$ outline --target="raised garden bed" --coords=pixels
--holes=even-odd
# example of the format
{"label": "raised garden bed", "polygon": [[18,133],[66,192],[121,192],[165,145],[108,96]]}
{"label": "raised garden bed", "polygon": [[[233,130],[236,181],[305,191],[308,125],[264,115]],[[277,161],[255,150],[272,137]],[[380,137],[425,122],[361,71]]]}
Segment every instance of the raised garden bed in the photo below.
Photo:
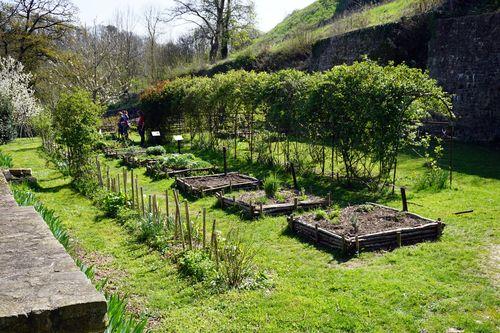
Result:
{"label": "raised garden bed", "polygon": [[196,176],[179,178],[176,179],[176,186],[181,190],[186,193],[197,196],[202,196],[222,191],[241,189],[251,189],[258,188],[260,184],[259,180],[253,177],[235,172],[231,172],[233,173]]}
{"label": "raised garden bed", "polygon": [[412,213],[399,211],[393,208],[371,203],[347,207],[339,211],[327,211],[322,214],[311,213],[296,217],[289,216],[288,221],[290,229],[297,234],[316,243],[335,250],[339,250],[346,254],[350,254],[364,250],[369,251],[384,249],[391,249],[405,245],[409,245],[438,239],[441,235],[445,224],[439,220],[435,221]]}
{"label": "raised garden bed", "polygon": [[247,214],[252,218],[260,216],[264,214],[269,215],[276,215],[290,213],[299,209],[304,210],[322,207],[328,207],[331,203],[330,197],[326,199],[312,195],[300,194],[295,191],[288,189],[282,189],[272,198],[267,198],[264,190],[259,190],[243,193],[233,196],[225,196],[221,193],[216,194],[222,207],[232,207],[236,206]]}

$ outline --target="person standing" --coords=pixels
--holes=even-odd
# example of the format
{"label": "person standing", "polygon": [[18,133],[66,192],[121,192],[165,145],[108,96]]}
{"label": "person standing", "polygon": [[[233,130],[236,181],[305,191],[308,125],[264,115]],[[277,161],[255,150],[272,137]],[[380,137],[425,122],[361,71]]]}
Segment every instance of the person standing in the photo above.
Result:
{"label": "person standing", "polygon": [[138,131],[139,134],[141,138],[141,144],[140,142],[141,147],[144,147],[145,145],[145,121],[144,114],[141,110],[137,113],[139,114],[139,118],[137,123]]}
{"label": "person standing", "polygon": [[120,121],[122,128],[122,133],[124,141],[128,141],[128,133],[130,125],[129,124],[129,119],[128,112],[125,110],[124,110],[120,119]]}

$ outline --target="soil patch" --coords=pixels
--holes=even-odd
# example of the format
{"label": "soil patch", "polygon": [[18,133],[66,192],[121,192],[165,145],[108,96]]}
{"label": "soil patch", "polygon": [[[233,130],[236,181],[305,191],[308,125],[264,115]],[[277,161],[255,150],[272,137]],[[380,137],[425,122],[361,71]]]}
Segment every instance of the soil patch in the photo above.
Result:
{"label": "soil patch", "polygon": [[406,213],[382,207],[369,204],[346,207],[339,212],[331,210],[327,210],[328,218],[318,216],[314,213],[306,214],[300,217],[300,221],[313,225],[318,224],[318,227],[335,233],[341,236],[350,237],[361,235],[404,228],[417,227],[429,223],[429,221]]}

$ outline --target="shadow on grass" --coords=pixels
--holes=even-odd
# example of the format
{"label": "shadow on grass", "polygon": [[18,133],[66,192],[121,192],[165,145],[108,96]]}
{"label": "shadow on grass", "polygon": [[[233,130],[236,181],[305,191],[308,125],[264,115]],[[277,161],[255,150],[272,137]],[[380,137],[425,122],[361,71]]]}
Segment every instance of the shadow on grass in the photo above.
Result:
{"label": "shadow on grass", "polygon": [[[478,176],[484,178],[500,179],[500,168],[498,167],[500,164],[500,149],[496,149],[488,146],[483,146],[461,143],[454,142],[453,145],[452,167],[454,172]],[[447,143],[443,143],[444,153],[443,151],[443,156],[439,161],[440,167],[449,171],[450,147]],[[424,153],[411,150],[407,150],[402,153],[413,158],[421,158]]]}
{"label": "shadow on grass", "polygon": [[296,234],[287,226],[281,233],[282,236],[285,236],[295,240],[305,245],[312,246],[316,249],[322,252],[332,256],[332,261],[333,261],[339,264],[345,263],[356,257],[353,255],[344,254],[340,251],[329,248],[323,245],[312,242]]}

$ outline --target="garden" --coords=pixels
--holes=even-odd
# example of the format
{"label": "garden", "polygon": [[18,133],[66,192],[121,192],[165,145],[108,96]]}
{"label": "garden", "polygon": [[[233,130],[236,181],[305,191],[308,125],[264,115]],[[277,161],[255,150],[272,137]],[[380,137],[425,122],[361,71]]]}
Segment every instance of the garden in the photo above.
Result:
{"label": "garden", "polygon": [[[452,152],[446,136],[428,132],[423,122],[434,116],[452,123],[451,98],[425,72],[402,65],[381,65],[367,60],[321,73],[309,74],[294,70],[265,73],[238,71],[207,77],[186,77],[164,82],[145,91],[140,98],[149,134],[159,130],[162,139],[146,148],[139,147],[139,136],[134,133],[125,141],[97,132],[101,109],[85,91],[76,90],[62,95],[53,111],[35,118],[29,123],[37,137],[16,139],[0,146],[0,167],[32,168],[36,183],[12,185],[18,203],[36,205],[55,235],[99,289],[106,293],[109,304],[117,304],[108,314],[119,332],[157,331],[439,331],[456,330],[494,332],[498,323],[496,279],[487,268],[497,259],[495,224],[499,205],[499,153],[489,148],[456,143]],[[182,153],[171,136],[184,135]]]}

